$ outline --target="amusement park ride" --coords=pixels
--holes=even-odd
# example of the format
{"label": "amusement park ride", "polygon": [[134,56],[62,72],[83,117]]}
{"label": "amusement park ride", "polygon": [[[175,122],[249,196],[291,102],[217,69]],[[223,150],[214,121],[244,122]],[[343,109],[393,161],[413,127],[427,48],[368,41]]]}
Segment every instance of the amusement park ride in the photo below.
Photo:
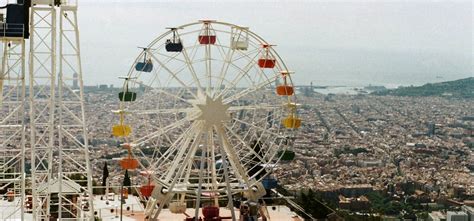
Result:
{"label": "amusement park ride", "polygon": [[[93,220],[92,197],[92,189],[91,172],[84,112],[82,76],[77,18],[77,3],[72,1],[34,0],[17,1],[3,7],[2,21],[0,32],[3,45],[2,68],[0,74],[0,146],[1,154],[0,163],[1,167],[0,182],[2,191],[6,191],[11,202],[2,207],[2,220],[47,220],[54,216],[60,219],[73,218],[77,220]],[[25,42],[29,42],[28,66],[26,66]],[[88,183],[86,185],[79,185],[80,181]],[[24,110],[28,106],[28,113]],[[32,190],[26,193],[26,189]]]}
{"label": "amusement park ride", "polygon": [[[291,73],[271,45],[247,28],[227,23],[209,20],[201,21],[172,28],[154,40],[140,53],[125,79],[123,89],[119,94],[119,110],[113,111],[119,115],[119,123],[112,127],[113,135],[120,138],[129,154],[121,161],[122,169],[149,171],[152,182],[144,181],[140,194],[146,201],[145,215],[152,220],[157,220],[166,207],[171,213],[183,214],[189,206],[195,214],[184,216],[180,220],[200,220],[200,209],[205,220],[235,219],[240,216],[244,220],[257,220],[258,213],[267,220],[263,198],[270,196],[270,190],[276,187],[276,182],[270,174],[280,160],[289,161],[296,157],[292,147],[295,130],[302,124],[296,113],[296,97],[291,78]],[[238,213],[233,209],[229,210],[229,217],[218,216],[221,206],[240,208]]]}
{"label": "amusement park ride", "polygon": [[[118,97],[118,124],[112,126],[112,134],[120,140],[128,155],[118,162],[124,171],[139,171],[146,176],[137,194],[143,205],[144,220],[174,220],[170,218],[161,218],[165,213],[182,214],[178,220],[270,220],[271,216],[266,208],[264,199],[270,198],[277,184],[271,173],[280,161],[292,161],[296,155],[292,148],[296,130],[302,124],[297,114],[296,92],[291,79],[292,75],[272,45],[246,27],[210,20],[203,20],[170,29],[154,40],[139,54],[124,80],[123,88]],[[3,43],[2,68],[0,74],[0,190],[8,198],[0,206],[4,210],[2,220],[94,220],[98,214],[94,208],[96,197],[92,193],[92,175],[84,111],[83,89],[77,16],[77,2],[45,0],[19,1],[14,4],[6,4],[6,21],[1,22],[0,37]],[[29,41],[28,65],[25,64],[25,41]]]}

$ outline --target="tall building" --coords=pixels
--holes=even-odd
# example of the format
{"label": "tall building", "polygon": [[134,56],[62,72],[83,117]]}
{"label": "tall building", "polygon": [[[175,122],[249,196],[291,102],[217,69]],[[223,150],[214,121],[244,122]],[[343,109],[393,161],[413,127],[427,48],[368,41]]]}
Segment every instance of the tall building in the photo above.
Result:
{"label": "tall building", "polygon": [[434,123],[428,123],[428,131],[427,135],[431,137],[432,136],[434,136],[436,131],[435,132],[436,127]]}
{"label": "tall building", "polygon": [[73,89],[77,89],[79,88],[78,81],[79,76],[78,73],[74,73],[73,76]]}

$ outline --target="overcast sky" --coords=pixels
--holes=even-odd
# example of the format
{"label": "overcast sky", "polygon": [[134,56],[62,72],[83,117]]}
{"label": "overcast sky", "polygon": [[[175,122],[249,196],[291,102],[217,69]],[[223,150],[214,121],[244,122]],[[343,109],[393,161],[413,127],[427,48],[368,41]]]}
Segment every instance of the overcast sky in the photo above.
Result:
{"label": "overcast sky", "polygon": [[190,1],[98,1],[84,0],[80,2],[78,14],[81,33],[81,42],[84,71],[84,80],[86,84],[111,83],[119,84],[115,77],[126,74],[139,51],[136,47],[146,45],[163,32],[165,27],[176,26],[206,18],[224,21],[248,27],[268,41],[278,45],[276,49],[290,68],[296,72],[294,77],[298,85],[312,80],[319,85],[364,85],[368,84],[405,85],[450,80],[473,76],[473,7],[471,1],[277,1],[267,1],[256,3],[252,1],[218,1],[212,2]]}

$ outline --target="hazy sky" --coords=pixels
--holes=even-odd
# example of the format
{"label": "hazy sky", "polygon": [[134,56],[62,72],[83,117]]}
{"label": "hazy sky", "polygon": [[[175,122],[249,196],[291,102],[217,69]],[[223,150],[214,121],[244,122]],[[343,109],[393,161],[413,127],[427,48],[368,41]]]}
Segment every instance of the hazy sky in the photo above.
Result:
{"label": "hazy sky", "polygon": [[249,27],[269,42],[277,44],[276,49],[290,68],[296,72],[294,78],[297,84],[308,83],[309,79],[320,85],[335,85],[346,84],[355,85],[378,84],[405,85],[450,80],[473,76],[473,7],[471,1],[267,1],[257,3],[253,1],[218,1],[212,2],[190,1],[101,1],[82,0],[78,10],[85,84],[110,83],[118,84],[117,76],[125,75],[139,52],[138,46],[145,46],[159,35],[165,31],[165,27],[176,26],[205,18],[223,21]]}

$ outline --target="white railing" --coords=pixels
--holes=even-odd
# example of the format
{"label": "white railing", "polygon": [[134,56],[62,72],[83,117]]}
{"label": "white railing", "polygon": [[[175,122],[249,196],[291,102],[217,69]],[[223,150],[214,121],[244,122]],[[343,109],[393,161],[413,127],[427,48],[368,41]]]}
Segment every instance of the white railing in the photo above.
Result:
{"label": "white railing", "polygon": [[78,2],[78,0],[61,0],[61,5],[68,6],[77,6]]}
{"label": "white railing", "polygon": [[0,23],[0,37],[24,37],[24,24],[18,23]]}

